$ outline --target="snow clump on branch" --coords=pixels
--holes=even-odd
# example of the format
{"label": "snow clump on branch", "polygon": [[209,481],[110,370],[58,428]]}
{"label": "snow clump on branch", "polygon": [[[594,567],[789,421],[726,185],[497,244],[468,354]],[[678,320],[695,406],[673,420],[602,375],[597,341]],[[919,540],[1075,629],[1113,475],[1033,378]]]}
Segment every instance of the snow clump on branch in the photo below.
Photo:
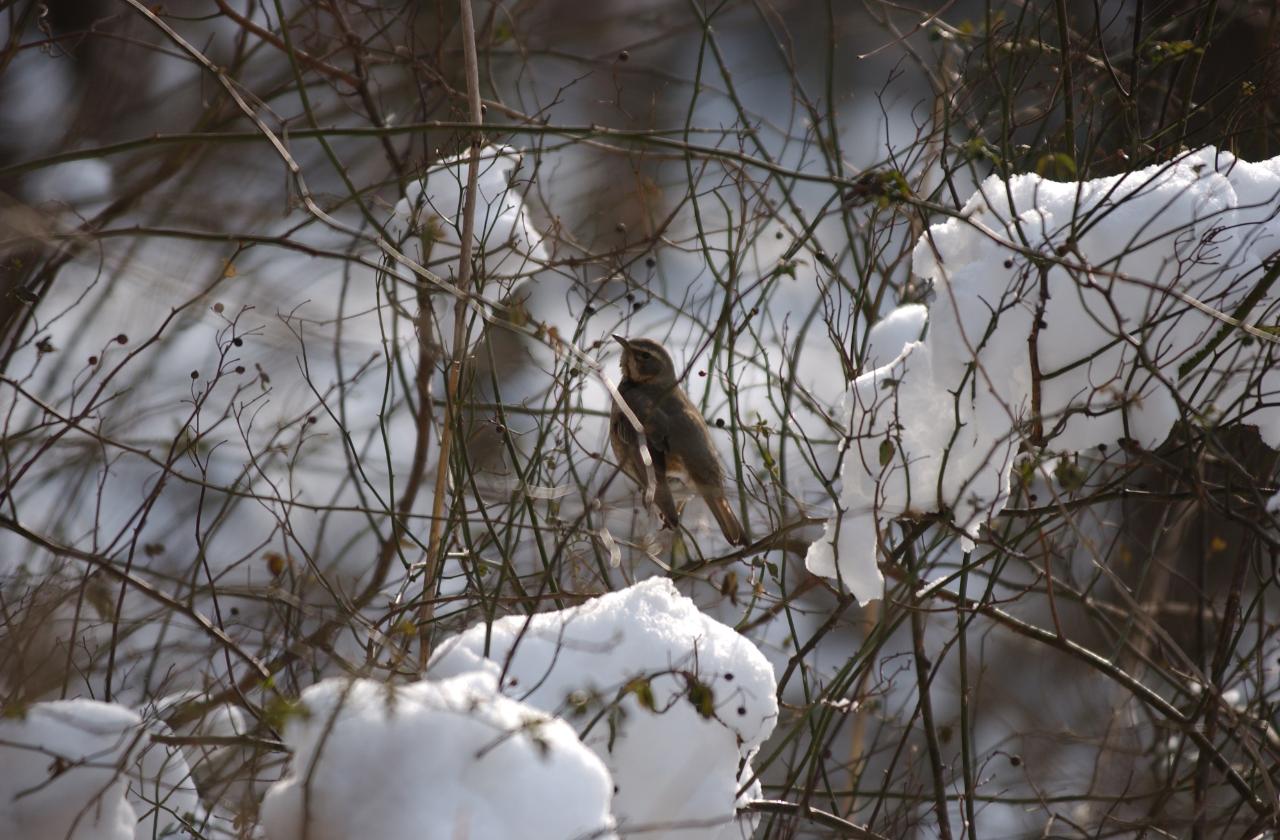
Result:
{"label": "snow clump on branch", "polygon": [[896,541],[890,525],[897,516],[946,512],[971,540],[1004,508],[1010,492],[1010,472],[1022,443],[1034,452],[1071,453],[1124,441],[1147,448],[1161,444],[1177,420],[1208,425],[1255,425],[1268,447],[1280,448],[1280,369],[1276,366],[1280,260],[1280,157],[1254,164],[1208,148],[1135,172],[1077,183],[1058,183],[1033,175],[987,179],[956,216],[933,226],[919,239],[913,254],[913,272],[934,284],[924,339],[906,342],[895,357],[857,377],[839,406],[849,444],[843,453],[839,510],[807,554],[807,566],[816,574],[840,579],[862,603],[881,596],[883,585],[876,558]]}
{"label": "snow clump on branch", "polygon": [[[473,258],[475,267],[470,292],[492,301],[502,300],[549,260],[543,236],[531,223],[518,178],[524,165],[520,152],[507,146],[486,146],[480,151],[473,235]],[[463,215],[470,157],[466,153],[441,160],[430,168],[422,178],[406,186],[405,196],[396,204],[386,229],[401,252],[448,282],[456,282],[464,220]],[[434,302],[433,338],[446,348],[451,347],[455,296],[419,277],[414,281],[424,283]],[[472,330],[473,339],[480,335],[480,329]],[[402,268],[399,273],[408,277],[408,270]]]}

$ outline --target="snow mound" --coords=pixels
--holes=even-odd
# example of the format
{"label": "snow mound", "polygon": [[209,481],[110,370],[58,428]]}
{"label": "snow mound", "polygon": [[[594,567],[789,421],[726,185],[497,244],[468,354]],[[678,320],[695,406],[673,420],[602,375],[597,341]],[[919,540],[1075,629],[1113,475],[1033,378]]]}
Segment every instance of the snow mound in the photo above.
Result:
{"label": "snow mound", "polygon": [[123,706],[82,699],[35,703],[19,716],[0,719],[0,836],[31,840],[133,840],[139,817],[126,798],[130,765],[140,741],[140,716]]}
{"label": "snow mound", "polygon": [[262,823],[270,840],[348,840],[398,840],[411,837],[426,840],[505,840],[516,837],[530,839],[613,838],[609,804],[612,782],[598,758],[581,744],[571,726],[497,693],[497,680],[487,672],[396,687],[368,680],[329,679],[303,690],[299,714],[290,718],[283,736],[293,752],[290,774],[270,788],[262,804]]}
{"label": "snow mound", "polygon": [[207,820],[181,749],[151,740],[151,733],[170,734],[162,724],[144,725],[140,715],[125,706],[84,699],[35,703],[17,715],[0,720],[0,837],[38,840],[122,840],[193,837],[186,826],[204,824]]}
{"label": "snow mound", "polygon": [[[440,676],[477,671],[501,674],[504,693],[575,722],[584,740],[606,762],[616,785],[612,810],[624,832],[660,826],[662,838],[708,838],[737,836],[734,818],[739,789],[753,778],[749,760],[772,731],[777,719],[776,680],[770,663],[749,640],[704,614],[667,579],[650,579],[621,591],[601,595],[577,607],[525,617],[508,616],[487,627],[479,625],[442,643],[428,672]],[[743,799],[759,795],[759,784],[753,782]]]}
{"label": "snow mound", "polygon": [[[971,538],[1006,506],[1010,470],[1021,443],[1039,452],[1077,452],[1126,440],[1148,448],[1165,440],[1175,420],[1256,425],[1268,446],[1280,447],[1280,370],[1276,367],[1280,293],[1275,256],[1280,244],[1280,157],[1253,165],[1209,148],[1134,173],[1078,183],[1055,183],[1034,175],[986,179],[958,216],[929,228],[913,252],[913,271],[935,286],[926,336],[852,382],[840,408],[850,443],[843,456],[840,510],[808,552],[807,565],[816,574],[840,579],[862,603],[881,596],[883,581],[876,566],[877,549],[893,542],[887,525],[899,515],[947,511]],[[1252,326],[1251,335],[1231,322]]]}

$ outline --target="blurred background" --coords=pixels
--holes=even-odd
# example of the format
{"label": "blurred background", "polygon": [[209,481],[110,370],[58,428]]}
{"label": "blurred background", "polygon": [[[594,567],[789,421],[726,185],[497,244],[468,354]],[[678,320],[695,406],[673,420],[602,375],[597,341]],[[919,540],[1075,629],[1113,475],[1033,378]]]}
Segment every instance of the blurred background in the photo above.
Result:
{"label": "blurred background", "polygon": [[[1280,13],[1272,2],[837,2],[548,0],[474,4],[482,124],[470,116],[458,5],[450,2],[17,0],[0,4],[0,610],[0,692],[7,711],[46,698],[89,696],[147,707],[181,732],[229,702],[236,731],[271,732],[273,703],[334,672],[410,680],[438,640],[479,621],[554,608],[655,575],[669,576],[704,609],[756,641],[774,662],[784,713],[756,764],[767,798],[800,801],[891,837],[1255,836],[1275,824],[1277,760],[1276,530],[1259,499],[1275,486],[1276,458],[1247,427],[1213,435],[1185,423],[1156,451],[1117,447],[1077,458],[1057,477],[1074,496],[1070,507],[1037,505],[1037,473],[1019,475],[1001,536],[968,552],[943,516],[901,522],[897,548],[883,558],[886,598],[862,607],[836,583],[807,573],[803,556],[835,502],[841,451],[840,399],[856,375],[888,360],[868,357],[867,330],[901,303],[930,303],[931,287],[910,274],[910,249],[927,227],[955,213],[984,178],[1030,172],[1068,182],[1126,172],[1208,144],[1255,161],[1276,155]],[[663,531],[609,451],[605,428],[618,359],[613,332],[663,341],[715,436],[750,545],[726,546],[701,501],[688,499],[680,532]],[[248,832],[281,755],[249,747],[199,763],[200,791]],[[465,158],[474,138],[483,144],[472,263],[459,293]],[[842,836],[839,830],[787,815],[762,815],[757,838]],[[274,678],[264,685],[237,650],[268,663]],[[1198,750],[1186,729],[1203,731],[1218,750]],[[918,582],[942,576],[949,586],[921,593]],[[234,647],[197,622],[209,615]]]}

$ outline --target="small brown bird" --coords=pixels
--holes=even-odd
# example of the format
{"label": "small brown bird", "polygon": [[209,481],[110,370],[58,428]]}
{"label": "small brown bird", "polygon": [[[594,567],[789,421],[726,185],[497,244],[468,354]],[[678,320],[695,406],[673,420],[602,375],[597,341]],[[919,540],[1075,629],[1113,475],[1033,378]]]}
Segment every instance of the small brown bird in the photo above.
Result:
{"label": "small brown bird", "polygon": [[[683,476],[705,500],[729,544],[743,544],[743,529],[726,499],[723,486],[725,475],[704,419],[677,382],[675,367],[671,357],[659,343],[648,339],[628,339],[615,334],[613,338],[623,346],[622,379],[618,390],[642,425],[656,480],[654,499],[665,527],[677,528],[679,515],[667,481],[668,476]],[[648,485],[646,470],[641,458],[638,435],[631,422],[615,403],[611,412],[610,441],[622,469],[643,487]]]}

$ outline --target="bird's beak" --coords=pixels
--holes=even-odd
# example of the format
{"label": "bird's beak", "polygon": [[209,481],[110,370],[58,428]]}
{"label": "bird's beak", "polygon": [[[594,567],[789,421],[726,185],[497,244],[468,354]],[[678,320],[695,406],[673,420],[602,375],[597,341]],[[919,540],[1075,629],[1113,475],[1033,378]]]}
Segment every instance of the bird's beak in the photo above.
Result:
{"label": "bird's beak", "polygon": [[629,348],[629,344],[628,340],[624,337],[615,333],[611,337],[625,348]]}

